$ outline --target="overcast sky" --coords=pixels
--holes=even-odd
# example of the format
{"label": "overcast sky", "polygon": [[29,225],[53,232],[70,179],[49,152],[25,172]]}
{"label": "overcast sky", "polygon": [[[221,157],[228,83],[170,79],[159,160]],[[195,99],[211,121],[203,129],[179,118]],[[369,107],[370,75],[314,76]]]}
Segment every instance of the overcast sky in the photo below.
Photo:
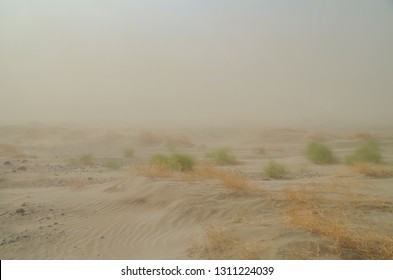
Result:
{"label": "overcast sky", "polygon": [[0,124],[34,122],[80,122],[84,123],[119,122],[135,125],[154,124],[188,124],[260,122],[327,121],[353,123],[371,122],[393,124],[393,1],[383,0],[204,0],[139,0],[0,0]]}

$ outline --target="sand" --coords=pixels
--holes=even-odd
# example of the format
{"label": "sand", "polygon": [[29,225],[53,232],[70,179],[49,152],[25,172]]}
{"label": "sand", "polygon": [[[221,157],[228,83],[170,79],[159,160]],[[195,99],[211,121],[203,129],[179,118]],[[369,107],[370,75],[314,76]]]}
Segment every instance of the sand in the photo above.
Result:
{"label": "sand", "polygon": [[[345,156],[352,152],[359,142],[370,134],[379,141],[385,163],[393,163],[393,130],[376,130],[359,133],[351,130],[329,130],[281,128],[206,128],[155,130],[124,129],[112,130],[88,129],[69,124],[51,125],[33,123],[31,124],[0,127],[0,259],[296,259],[300,258],[323,259],[341,259],[362,258],[348,245],[340,252],[331,248],[335,243],[330,237],[318,230],[313,231],[293,223],[290,213],[300,208],[307,211],[313,205],[315,217],[325,218],[327,214],[322,206],[349,212],[348,227],[357,232],[393,235],[392,203],[393,197],[393,179],[389,176],[382,178],[369,177],[342,163]],[[227,146],[237,158],[239,164],[214,167],[247,180],[250,189],[229,189],[221,180],[182,172],[171,172],[162,178],[148,176],[139,170],[146,165],[153,154],[177,151],[193,155],[199,163],[207,164],[206,152]],[[285,197],[285,190],[295,190],[316,186],[330,186],[335,183],[350,190],[337,199],[306,202],[301,206]],[[302,152],[311,138],[322,141],[333,149],[340,161],[334,164],[320,165],[310,162]],[[261,171],[271,159],[286,165],[289,173],[285,179],[270,179]],[[128,148],[134,149],[134,156],[126,158],[123,151]],[[264,147],[264,153],[255,152],[256,147]],[[81,157],[88,154],[92,155],[84,163]],[[327,193],[331,196],[335,192],[332,187]],[[343,203],[348,196],[348,205]]]}

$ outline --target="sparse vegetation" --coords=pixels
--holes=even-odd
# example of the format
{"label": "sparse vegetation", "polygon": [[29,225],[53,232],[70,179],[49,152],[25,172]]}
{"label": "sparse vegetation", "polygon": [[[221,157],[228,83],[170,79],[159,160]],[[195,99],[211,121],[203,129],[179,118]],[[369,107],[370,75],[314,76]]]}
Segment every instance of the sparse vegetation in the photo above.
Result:
{"label": "sparse vegetation", "polygon": [[[393,238],[389,233],[384,231],[382,224],[375,225],[369,220],[364,220],[364,209],[373,209],[376,211],[380,211],[381,215],[391,208],[391,202],[382,197],[365,195],[351,189],[356,183],[350,182],[344,182],[340,178],[336,178],[329,183],[306,186],[295,189],[285,189],[283,193],[288,202],[289,208],[286,213],[291,224],[299,228],[312,233],[319,237],[316,242],[318,242],[314,247],[318,248],[318,255],[330,256],[334,255],[342,259],[393,259]],[[355,213],[361,211],[361,216]]]}
{"label": "sparse vegetation", "polygon": [[266,165],[263,172],[265,176],[266,176],[269,178],[278,179],[282,179],[287,177],[288,175],[288,171],[286,167],[280,163],[277,162],[272,160]]}
{"label": "sparse vegetation", "polygon": [[130,158],[134,157],[134,149],[130,148],[126,148],[128,149],[125,149],[123,154],[125,158]]}
{"label": "sparse vegetation", "polygon": [[104,163],[104,166],[110,169],[117,170],[121,168],[123,164],[123,163],[121,159],[113,158],[108,158],[110,159],[106,159]]}
{"label": "sparse vegetation", "polygon": [[154,155],[150,160],[150,164],[160,166],[166,167],[171,170],[184,172],[185,171],[190,171],[192,170],[194,165],[195,165],[195,160],[193,156],[187,154],[179,153],[174,153],[170,155],[158,154]]}
{"label": "sparse vegetation", "polygon": [[368,140],[361,143],[354,152],[354,153],[347,157],[346,161],[348,164],[352,164],[361,162],[365,162],[378,164],[382,163],[382,158],[379,147],[378,143],[374,140]]}
{"label": "sparse vegetation", "polygon": [[226,187],[233,191],[242,191],[249,192],[253,190],[254,188],[249,182],[246,177],[239,173],[227,171],[227,170],[208,164],[198,164],[195,169],[194,172],[198,178],[203,180],[206,179],[215,179],[217,180]]}
{"label": "sparse vegetation", "polygon": [[215,226],[211,226],[205,230],[205,238],[200,244],[196,244],[189,249],[189,254],[192,256],[197,256],[204,259],[216,260],[219,259],[246,259],[244,260],[256,259],[258,254],[258,253],[263,250],[254,244],[249,242],[245,242],[241,240],[232,234],[224,230],[223,227]]}
{"label": "sparse vegetation", "polygon": [[336,160],[330,148],[319,142],[313,141],[308,144],[306,148],[305,153],[308,159],[309,159],[313,162],[319,164],[330,164],[335,162]]}
{"label": "sparse vegetation", "polygon": [[393,168],[389,166],[385,166],[380,164],[371,163],[363,162],[355,162],[353,165],[354,169],[358,171],[360,173],[370,177],[383,178],[392,177],[393,175]]}
{"label": "sparse vegetation", "polygon": [[231,149],[225,148],[221,148],[223,149],[219,149],[209,152],[206,156],[216,164],[219,165],[230,165],[237,164],[238,162],[235,157],[230,150]]}

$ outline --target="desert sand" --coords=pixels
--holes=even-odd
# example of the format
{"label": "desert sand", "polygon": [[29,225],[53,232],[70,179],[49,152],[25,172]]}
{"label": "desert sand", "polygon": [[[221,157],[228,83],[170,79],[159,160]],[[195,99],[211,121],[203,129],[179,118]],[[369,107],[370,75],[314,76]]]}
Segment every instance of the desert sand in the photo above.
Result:
{"label": "desert sand", "polygon": [[[393,217],[392,219],[393,181],[390,170],[393,159],[393,129],[380,129],[363,131],[353,130],[320,130],[313,128],[201,128],[157,130],[125,129],[112,130],[81,127],[67,124],[55,125],[33,123],[24,125],[0,126],[0,259],[392,259]],[[371,136],[378,141],[387,171],[380,176],[367,175],[344,163],[345,159],[356,147],[359,142]],[[197,162],[192,172],[150,169],[149,160],[156,153],[169,154],[175,151],[193,155]],[[304,149],[310,140],[321,141],[330,147],[337,157],[337,163],[317,165],[305,157]],[[209,161],[206,155],[209,151],[225,147],[231,151],[236,160],[233,164],[219,165]],[[281,179],[269,178],[262,170],[272,159],[286,166],[288,173]],[[133,153],[125,155],[125,149],[132,149]]]}

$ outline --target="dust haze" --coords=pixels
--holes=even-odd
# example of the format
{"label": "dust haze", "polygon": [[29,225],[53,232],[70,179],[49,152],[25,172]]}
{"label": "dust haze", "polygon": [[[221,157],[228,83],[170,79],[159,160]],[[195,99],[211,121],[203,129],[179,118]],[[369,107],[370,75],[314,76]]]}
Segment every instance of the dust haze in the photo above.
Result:
{"label": "dust haze", "polygon": [[0,124],[16,124],[30,122],[67,122],[89,124],[128,124],[136,126],[280,124],[284,125],[299,124],[391,125],[393,97],[393,10],[391,1],[222,1],[181,0],[169,1],[81,1],[59,0],[53,1],[1,0],[0,5]]}

